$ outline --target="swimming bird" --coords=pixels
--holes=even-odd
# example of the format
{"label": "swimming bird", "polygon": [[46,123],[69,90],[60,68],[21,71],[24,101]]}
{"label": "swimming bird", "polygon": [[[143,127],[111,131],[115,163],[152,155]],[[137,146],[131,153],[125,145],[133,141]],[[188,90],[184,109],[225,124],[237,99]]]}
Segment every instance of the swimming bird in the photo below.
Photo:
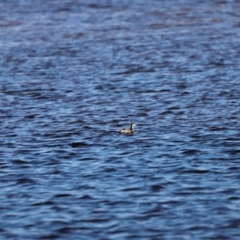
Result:
{"label": "swimming bird", "polygon": [[125,129],[125,128],[121,130],[120,131],[121,134],[129,134],[134,133],[134,127],[137,125],[135,123],[131,123],[131,124],[129,129]]}

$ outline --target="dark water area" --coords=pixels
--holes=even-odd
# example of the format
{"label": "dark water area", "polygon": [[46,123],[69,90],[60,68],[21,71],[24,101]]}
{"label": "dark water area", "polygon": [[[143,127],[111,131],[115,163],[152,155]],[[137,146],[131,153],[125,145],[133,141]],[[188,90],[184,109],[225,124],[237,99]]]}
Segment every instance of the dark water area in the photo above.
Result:
{"label": "dark water area", "polygon": [[[193,1],[188,0],[170,1],[142,0],[125,1],[101,0],[81,1],[65,0],[57,1],[9,0],[0,2],[0,133],[0,239],[108,239],[195,240],[210,239],[219,240],[240,239],[240,17],[240,4],[239,0]],[[129,126],[132,121],[136,123],[136,134],[122,135],[117,132],[122,128]]]}

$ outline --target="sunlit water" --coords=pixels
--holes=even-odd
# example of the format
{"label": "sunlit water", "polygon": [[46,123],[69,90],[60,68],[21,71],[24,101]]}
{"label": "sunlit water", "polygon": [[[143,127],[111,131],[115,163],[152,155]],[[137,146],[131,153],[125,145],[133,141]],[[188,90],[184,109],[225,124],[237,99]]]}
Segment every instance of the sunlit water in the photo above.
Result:
{"label": "sunlit water", "polygon": [[[73,1],[69,0],[53,1],[9,1],[0,1],[0,100],[0,124],[1,128],[0,149],[0,235],[2,239],[155,239],[183,240],[202,239],[240,239],[240,103],[240,5],[239,1],[136,1]],[[128,127],[132,121],[138,124],[134,135],[121,135],[117,132],[124,127]]]}

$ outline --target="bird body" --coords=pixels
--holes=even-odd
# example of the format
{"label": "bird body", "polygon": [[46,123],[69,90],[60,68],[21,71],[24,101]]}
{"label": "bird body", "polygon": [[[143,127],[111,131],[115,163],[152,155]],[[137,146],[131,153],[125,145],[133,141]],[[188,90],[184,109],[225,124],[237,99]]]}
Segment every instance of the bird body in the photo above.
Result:
{"label": "bird body", "polygon": [[120,131],[121,134],[130,134],[134,133],[134,128],[136,125],[137,124],[133,123],[131,124],[129,129],[125,129],[125,128],[121,130]]}

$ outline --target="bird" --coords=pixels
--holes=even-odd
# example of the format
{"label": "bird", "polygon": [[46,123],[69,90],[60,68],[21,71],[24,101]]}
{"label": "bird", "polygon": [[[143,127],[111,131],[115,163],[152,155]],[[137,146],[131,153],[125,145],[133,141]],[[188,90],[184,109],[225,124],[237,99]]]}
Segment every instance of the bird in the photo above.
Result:
{"label": "bird", "polygon": [[130,134],[134,133],[134,127],[137,125],[135,123],[131,123],[130,128],[128,129],[122,128],[124,129],[120,130],[120,133],[123,134]]}

